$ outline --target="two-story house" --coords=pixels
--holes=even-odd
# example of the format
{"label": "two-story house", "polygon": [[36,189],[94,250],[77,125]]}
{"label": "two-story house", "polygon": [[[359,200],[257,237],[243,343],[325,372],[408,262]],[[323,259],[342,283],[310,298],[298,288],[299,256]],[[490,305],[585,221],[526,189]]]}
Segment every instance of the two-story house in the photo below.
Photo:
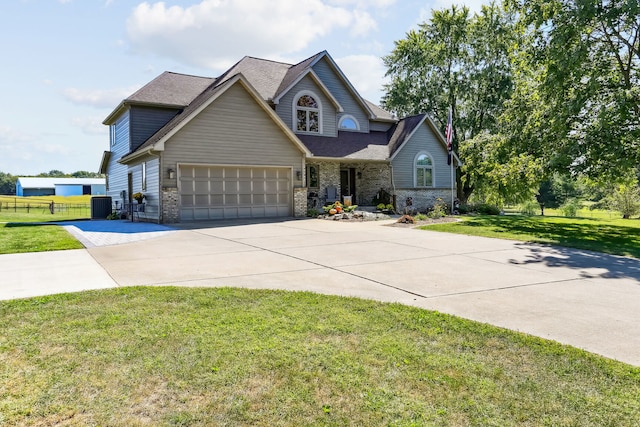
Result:
{"label": "two-story house", "polygon": [[[354,204],[370,205],[383,191],[394,196],[401,210],[411,197],[414,208],[427,209],[438,197],[449,200],[453,189],[445,139],[426,114],[399,119],[362,98],[328,53],[324,51],[295,65],[249,57],[245,57],[216,79],[165,72],[123,101],[102,123],[110,127],[110,150],[104,153],[99,171],[107,175],[107,193],[120,207],[131,202],[132,193],[145,194],[145,218],[164,223],[209,219],[304,216],[308,209],[349,196]],[[454,155],[454,165],[460,160]]]}

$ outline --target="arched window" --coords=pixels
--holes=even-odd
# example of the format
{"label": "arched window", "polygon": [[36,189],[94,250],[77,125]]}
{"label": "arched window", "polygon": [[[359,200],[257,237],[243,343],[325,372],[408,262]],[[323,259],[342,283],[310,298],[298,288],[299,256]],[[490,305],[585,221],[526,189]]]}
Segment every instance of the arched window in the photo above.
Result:
{"label": "arched window", "polygon": [[349,115],[345,115],[340,118],[339,125],[339,129],[342,130],[359,130],[359,124],[357,120],[353,116]]}
{"label": "arched window", "polygon": [[294,111],[296,123],[296,131],[300,132],[321,133],[321,105],[318,98],[313,93],[304,92],[295,96],[294,107]]}
{"label": "arched window", "polygon": [[432,159],[430,155],[426,153],[419,153],[415,159],[415,187],[434,187],[433,172],[433,163]]}

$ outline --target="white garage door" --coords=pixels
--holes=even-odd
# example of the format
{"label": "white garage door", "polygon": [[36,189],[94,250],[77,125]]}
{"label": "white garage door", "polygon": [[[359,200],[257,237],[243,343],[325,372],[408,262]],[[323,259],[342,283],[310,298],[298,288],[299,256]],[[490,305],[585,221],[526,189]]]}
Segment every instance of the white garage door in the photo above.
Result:
{"label": "white garage door", "polygon": [[275,217],[291,215],[291,169],[285,168],[221,166],[186,166],[179,166],[181,218],[182,221],[215,219]]}

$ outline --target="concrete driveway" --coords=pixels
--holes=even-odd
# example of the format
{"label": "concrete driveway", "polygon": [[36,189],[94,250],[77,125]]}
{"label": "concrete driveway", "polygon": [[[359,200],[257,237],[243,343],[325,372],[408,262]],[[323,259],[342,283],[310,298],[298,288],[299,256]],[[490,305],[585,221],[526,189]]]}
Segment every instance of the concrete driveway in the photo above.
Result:
{"label": "concrete driveway", "polygon": [[117,285],[171,285],[197,287],[226,286],[310,291],[401,303],[444,312],[562,342],[640,367],[640,260],[571,249],[533,245],[510,241],[457,235],[386,226],[380,222],[343,222],[287,219],[279,221],[259,222],[222,221],[213,223],[182,225],[178,230],[147,239],[123,244],[88,247],[88,252]]}

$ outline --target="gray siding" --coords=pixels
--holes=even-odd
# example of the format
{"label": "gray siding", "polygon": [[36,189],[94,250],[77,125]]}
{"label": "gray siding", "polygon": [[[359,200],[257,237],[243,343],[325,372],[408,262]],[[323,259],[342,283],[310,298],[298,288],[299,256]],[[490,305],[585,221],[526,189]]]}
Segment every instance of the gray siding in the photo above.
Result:
{"label": "gray siding", "polygon": [[[144,193],[145,197],[145,209],[144,218],[157,220],[159,216],[159,203],[160,198],[159,189],[159,159],[150,157],[144,161],[141,161],[133,165],[129,165],[128,172],[132,173],[132,189],[133,193],[140,192]],[[146,163],[147,184],[145,190],[142,190],[142,163]]]}
{"label": "gray siding", "polygon": [[134,151],[150,137],[154,134],[175,116],[178,114],[179,110],[175,109],[169,109],[148,107],[132,106],[130,110],[130,133],[131,142],[130,151]]}
{"label": "gray siding", "polygon": [[324,93],[311,77],[307,75],[284,95],[280,100],[276,108],[276,112],[291,129],[295,132],[296,124],[293,118],[293,101],[295,96],[301,91],[306,90],[315,94],[318,98],[322,105],[322,135],[335,137],[337,134],[337,110],[333,103]]}
{"label": "gray siding", "polygon": [[[177,163],[228,165],[253,165],[293,167],[294,172],[304,168],[304,155],[275,123],[271,117],[264,111],[241,85],[236,83],[178,132],[166,143],[162,166],[163,170],[172,169],[177,170]],[[177,179],[170,180],[163,172],[162,187],[177,187]],[[301,182],[294,181],[293,185],[301,185]]]}
{"label": "gray siding", "polygon": [[393,123],[383,122],[377,122],[373,121],[375,122],[370,122],[370,131],[380,131],[387,132],[393,125]]}
{"label": "gray siding", "polygon": [[129,111],[125,111],[115,122],[116,129],[115,132],[115,144],[110,147],[111,155],[108,164],[107,170],[108,188],[107,195],[112,197],[113,201],[122,202],[120,192],[127,189],[127,177],[128,167],[117,162],[122,157],[128,154],[130,145],[129,130],[129,126],[130,120]]}
{"label": "gray siding", "polygon": [[434,183],[436,188],[449,188],[451,184],[450,171],[450,167],[447,163],[447,153],[446,149],[437,138],[427,123],[423,123],[392,161],[394,183],[396,188],[412,188],[415,186],[414,179],[414,161],[417,154],[423,151],[431,155],[434,162]]}
{"label": "gray siding", "polygon": [[[369,132],[369,116],[358,101],[349,90],[340,77],[331,67],[325,58],[313,66],[313,69],[323,83],[329,90],[343,108],[344,112],[340,114],[352,115],[358,120],[360,127],[360,131],[365,132]],[[338,123],[340,117],[337,117],[336,124]]]}

